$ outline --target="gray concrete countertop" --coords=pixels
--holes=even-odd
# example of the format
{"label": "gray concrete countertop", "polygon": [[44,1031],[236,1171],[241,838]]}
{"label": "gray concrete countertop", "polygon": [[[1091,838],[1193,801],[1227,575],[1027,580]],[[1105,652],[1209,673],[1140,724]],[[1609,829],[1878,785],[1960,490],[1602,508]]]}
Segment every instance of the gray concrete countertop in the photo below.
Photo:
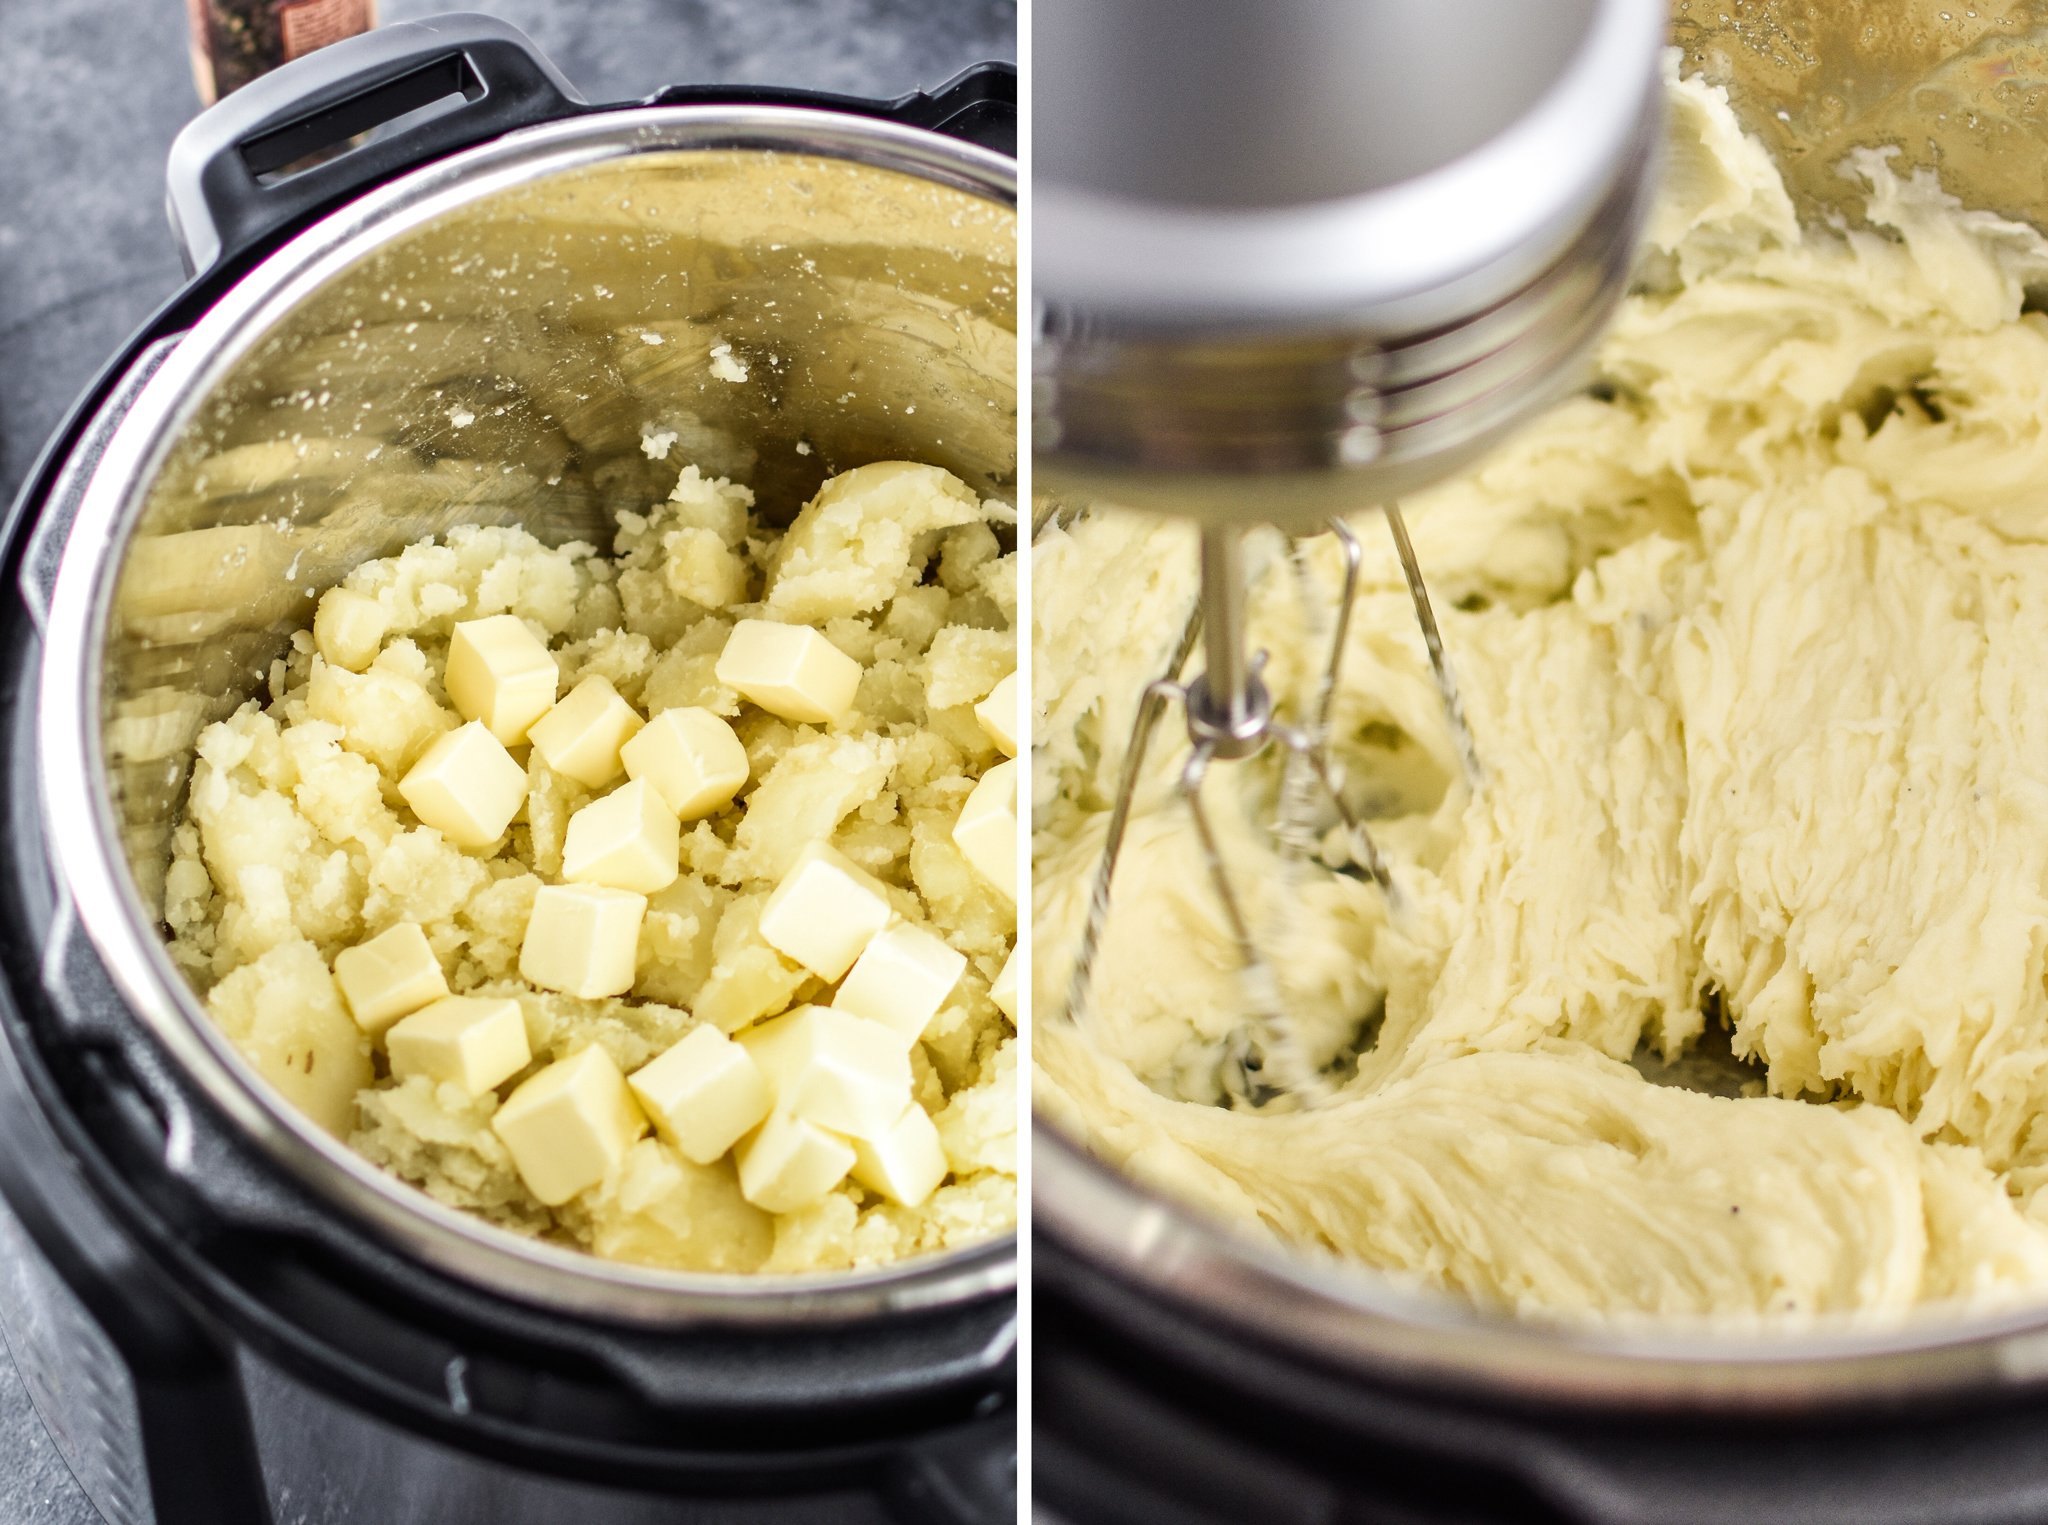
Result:
{"label": "gray concrete countertop", "polygon": [[[162,211],[162,167],[170,139],[199,107],[187,63],[184,9],[180,0],[0,0],[0,144],[0,380],[0,500],[10,500],[48,436],[104,360],[183,279]],[[382,0],[385,21],[405,20],[450,9],[487,10],[525,29],[592,101],[628,99],[676,83],[772,83],[881,97],[936,85],[975,61],[1015,58],[1015,0]],[[82,1497],[36,1417],[10,1361],[0,1361],[0,1525],[93,1525],[99,1518]]]}

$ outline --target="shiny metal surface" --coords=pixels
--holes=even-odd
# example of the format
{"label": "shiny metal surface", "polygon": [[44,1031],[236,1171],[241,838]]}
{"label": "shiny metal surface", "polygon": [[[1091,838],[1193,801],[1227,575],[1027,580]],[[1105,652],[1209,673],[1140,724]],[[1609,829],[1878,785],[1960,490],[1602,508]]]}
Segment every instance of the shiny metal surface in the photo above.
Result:
{"label": "shiny metal surface", "polygon": [[[81,924],[134,1014],[257,1146],[341,1212],[444,1271],[528,1302],[648,1323],[830,1319],[945,1304],[1015,1284],[1013,1239],[844,1277],[729,1277],[648,1271],[516,1238],[443,1207],[376,1170],[273,1096],[216,1030],[166,956],[155,920],[168,829],[198,728],[254,692],[316,593],[355,565],[457,522],[523,523],[549,541],[605,536],[614,510],[651,499],[657,471],[639,449],[646,399],[659,398],[687,456],[712,470],[747,471],[764,502],[797,505],[826,473],[906,453],[955,469],[981,492],[1015,492],[1014,171],[1008,160],[950,140],[857,117],[781,108],[686,107],[611,112],[527,130],[413,173],[331,216],[264,261],[182,340],[115,431],[75,518],[51,600],[42,684],[41,766],[53,853]],[[713,336],[758,370],[762,385],[731,387],[708,374]]]}
{"label": "shiny metal surface", "polygon": [[[1651,178],[1664,14],[1658,0],[1580,0],[1536,7],[1505,0],[1356,7],[1334,0],[1288,0],[1284,25],[1262,10],[1257,29],[1204,15],[1214,26],[1171,28],[1153,0],[1058,0],[1036,12],[1038,121],[1052,124],[1037,161],[1034,449],[1041,488],[1077,503],[1104,501],[1221,521],[1259,519],[1301,533],[1440,479],[1584,379],[1580,366],[1625,281]],[[1046,66],[1047,57],[1096,60],[1072,73]],[[1220,130],[1232,146],[1199,156]]]}
{"label": "shiny metal surface", "polygon": [[[1816,1411],[2048,1384],[2048,1308],[1964,1315],[1936,1309],[1888,1326],[1822,1320],[1797,1328],[1665,1321],[1574,1327],[1514,1319],[1321,1257],[1243,1238],[1110,1170],[1041,1116],[1033,1140],[1034,1229],[1076,1253],[1092,1268],[1209,1324],[1360,1376],[1518,1402],[1581,1404],[1636,1413]],[[1746,127],[1771,147],[1807,220],[1844,215],[1856,193],[1835,171],[1845,150],[1869,143],[1897,148],[1901,167],[1937,166],[1945,187],[1964,200],[2048,228],[2048,101],[2036,84],[2048,70],[2048,8],[2029,2],[1958,8],[1936,0],[1849,6],[1830,0],[1749,0],[1733,7],[1676,0],[1672,34],[1691,71],[1726,85]],[[1723,1076],[1684,1078],[1684,1084],[1716,1091]],[[1086,1303],[1087,1284],[1061,1288]]]}
{"label": "shiny metal surface", "polygon": [[[1516,1319],[1320,1257],[1246,1239],[1148,1190],[1099,1162],[1040,1115],[1033,1126],[1033,1229],[1116,1277],[1211,1324],[1278,1346],[1316,1364],[1486,1397],[1669,1411],[1800,1410],[2048,1383],[2048,1311],[2033,1309],[1963,1317],[1931,1315],[1885,1327],[1822,1321],[1799,1329],[1666,1322],[1573,1326]],[[1090,1289],[1083,1283],[1060,1290],[1086,1304]]]}

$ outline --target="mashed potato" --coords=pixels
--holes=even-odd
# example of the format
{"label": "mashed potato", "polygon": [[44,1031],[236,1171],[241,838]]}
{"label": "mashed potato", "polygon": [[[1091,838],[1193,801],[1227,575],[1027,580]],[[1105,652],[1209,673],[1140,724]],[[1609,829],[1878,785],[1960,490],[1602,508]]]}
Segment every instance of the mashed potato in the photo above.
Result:
{"label": "mashed potato", "polygon": [[[1360,877],[1280,861],[1268,830],[1280,781],[1275,758],[1212,770],[1207,791],[1301,1042],[1339,1088],[1314,1110],[1224,1108],[1232,1044],[1248,1027],[1235,958],[1170,784],[1184,752],[1170,718],[1138,797],[1087,1022],[1040,1025],[1036,1093],[1040,1110],[1113,1163],[1252,1232],[1514,1310],[1577,1314],[1893,1314],[1930,1301],[2009,1302],[2048,1289],[2048,764],[2048,319],[2022,309],[2026,288],[2048,276],[2048,247],[2033,230],[1955,206],[1925,176],[1901,182],[1874,153],[1850,161],[1869,187],[1869,231],[1803,230],[1765,152],[1742,136],[1718,91],[1675,84],[1670,169],[1643,281],[1602,346],[1602,386],[1556,410],[1473,473],[1407,504],[1487,773],[1476,796],[1464,783],[1383,528],[1361,520],[1369,561],[1334,719],[1333,751],[1404,892],[1401,912]],[[1036,545],[1036,992],[1058,1011],[1139,688],[1161,671],[1193,599],[1194,545],[1186,528],[1106,513],[1046,532]],[[1281,703],[1303,714],[1327,638],[1282,570],[1258,584],[1253,630]],[[1652,1083],[1713,1036],[1750,1066],[1712,1091]],[[1338,585],[1332,546],[1312,547],[1324,608]]]}
{"label": "mashed potato", "polygon": [[[359,672],[323,659],[310,631],[271,670],[268,696],[203,731],[164,891],[171,950],[239,1051],[294,1103],[369,1159],[441,1200],[505,1228],[651,1266],[738,1272],[837,1271],[965,1244],[1011,1228],[1016,1217],[1014,1030],[988,993],[1013,941],[1014,910],[954,848],[950,829],[979,774],[1002,759],[972,709],[1014,667],[1015,570],[995,531],[1014,516],[936,468],[889,461],[832,479],[784,531],[755,515],[750,490],[683,465],[668,501],[621,518],[612,557],[580,543],[550,548],[520,529],[466,528],[354,569],[342,586],[380,610],[386,632]],[[502,1099],[542,1065],[598,1044],[628,1073],[707,1021],[730,1033],[829,990],[765,942],[756,930],[766,894],[807,844],[825,839],[884,882],[894,910],[967,956],[967,971],[912,1052],[915,1100],[935,1119],[951,1175],[915,1210],[886,1201],[848,1180],[812,1206],[776,1216],[742,1197],[731,1158],[695,1165],[655,1136],[642,1138],[603,1182],[551,1210],[530,1193],[490,1123]],[[683,828],[680,878],[650,899],[629,995],[593,1001],[537,989],[518,976],[520,945],[537,889],[560,878],[567,820],[595,795],[522,747],[527,797],[509,832],[483,851],[460,850],[410,813],[396,783],[431,742],[460,723],[442,684],[452,625],[508,611],[553,648],[564,691],[599,673],[644,715],[696,705],[733,719],[753,776],[733,808]],[[479,1097],[417,1075],[401,1083],[348,1014],[331,971],[335,954],[405,920],[422,927],[454,993],[514,997],[524,1013],[533,1063]],[[790,724],[744,702],[715,678],[714,663],[738,617],[812,625],[864,667],[854,713],[830,727]]]}

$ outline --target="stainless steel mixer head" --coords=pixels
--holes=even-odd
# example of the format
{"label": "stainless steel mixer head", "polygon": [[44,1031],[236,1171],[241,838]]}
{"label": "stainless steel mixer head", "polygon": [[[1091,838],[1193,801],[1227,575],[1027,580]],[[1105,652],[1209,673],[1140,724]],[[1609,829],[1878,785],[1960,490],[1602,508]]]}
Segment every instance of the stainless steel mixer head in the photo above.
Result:
{"label": "stainless steel mixer head", "polygon": [[[1253,940],[1199,794],[1209,766],[1280,743],[1335,806],[1357,863],[1392,896],[1393,878],[1332,777],[1323,734],[1356,588],[1358,549],[1343,529],[1347,567],[1316,723],[1304,729],[1281,720],[1245,646],[1243,532],[1259,522],[1299,534],[1375,504],[1385,509],[1450,725],[1472,782],[1480,768],[1397,499],[1466,465],[1527,417],[1582,382],[1581,364],[1624,288],[1648,200],[1660,102],[1661,0],[1282,0],[1256,7],[1178,0],[1041,0],[1034,12],[1037,320],[1033,437],[1039,484],[1071,505],[1109,503],[1191,516],[1202,523],[1203,603],[1169,672],[1149,690],[1128,750],[1070,992],[1070,1013],[1081,1015],[1138,769],[1166,701],[1185,707],[1191,751],[1179,784],[1245,970],[1259,1090],[1311,1095],[1322,1083],[1293,1057],[1276,985]],[[1181,681],[1199,629],[1208,669]]]}

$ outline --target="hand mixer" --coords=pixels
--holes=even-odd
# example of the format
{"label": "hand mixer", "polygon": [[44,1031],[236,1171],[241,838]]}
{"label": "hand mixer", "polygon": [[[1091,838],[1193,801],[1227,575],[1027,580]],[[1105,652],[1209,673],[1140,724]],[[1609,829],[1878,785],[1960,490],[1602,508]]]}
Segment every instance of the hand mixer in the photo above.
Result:
{"label": "hand mixer", "polygon": [[[1039,487],[1070,507],[1102,503],[1190,516],[1200,524],[1201,596],[1164,675],[1147,688],[1128,743],[1068,992],[1068,1015],[1082,1020],[1131,806],[1150,738],[1170,704],[1183,708],[1190,748],[1178,785],[1242,969],[1249,1020],[1233,1055],[1237,1104],[1317,1100],[1329,1087],[1299,1051],[1202,799],[1208,770],[1279,745],[1290,755],[1276,837],[1297,858],[1310,793],[1333,804],[1355,865],[1398,905],[1399,885],[1334,778],[1325,738],[1357,588],[1362,549],[1340,516],[1378,507],[1392,536],[1456,748],[1475,787],[1482,770],[1398,499],[1471,462],[1527,417],[1585,380],[1582,361],[1624,289],[1650,193],[1661,101],[1662,0],[1038,0],[1034,10],[1035,275],[1034,452]],[[1260,526],[1337,536],[1345,568],[1311,717],[1283,720],[1246,644],[1246,532]],[[1182,679],[1199,641],[1205,669]]]}

